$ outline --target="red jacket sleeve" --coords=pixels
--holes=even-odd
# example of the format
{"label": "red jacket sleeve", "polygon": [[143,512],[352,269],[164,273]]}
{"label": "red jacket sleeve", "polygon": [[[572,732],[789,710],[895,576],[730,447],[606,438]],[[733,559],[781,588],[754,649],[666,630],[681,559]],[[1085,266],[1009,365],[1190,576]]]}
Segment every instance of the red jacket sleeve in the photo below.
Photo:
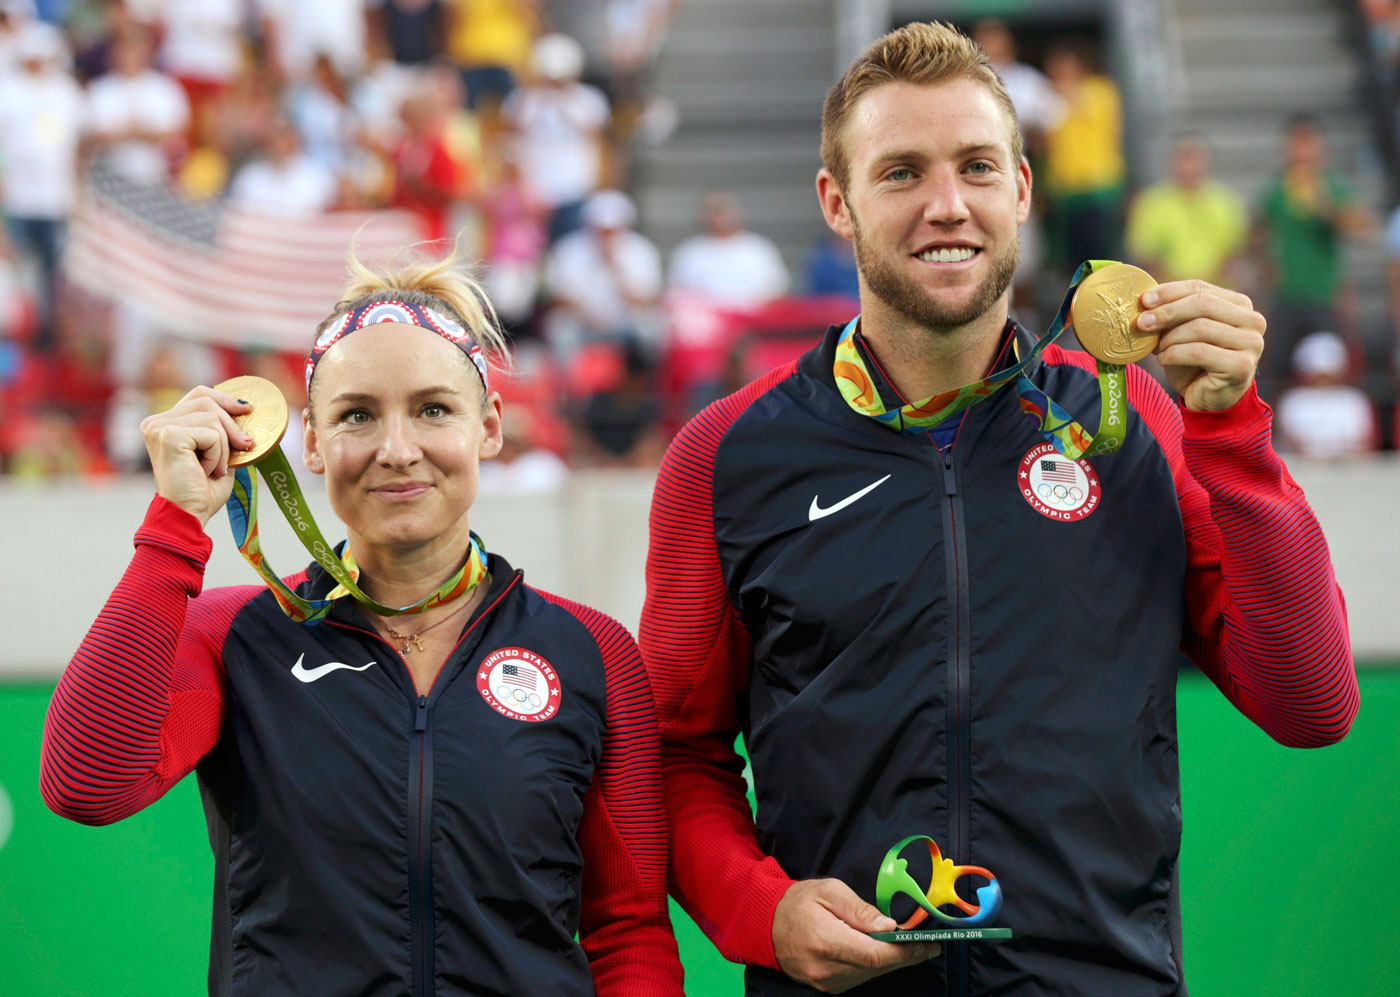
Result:
{"label": "red jacket sleeve", "polygon": [[1154,434],[1172,467],[1186,535],[1188,563],[1185,597],[1189,623],[1181,648],[1237,708],[1278,742],[1299,748],[1334,744],[1348,731],[1357,711],[1359,698],[1342,595],[1334,577],[1326,541],[1305,497],[1272,447],[1270,410],[1253,387],[1233,408],[1219,413],[1193,412],[1175,404],[1161,387],[1139,368],[1129,367],[1129,401]]}
{"label": "red jacket sleeve", "polygon": [[221,646],[234,614],[259,589],[252,587],[212,590],[200,598],[203,571],[212,546],[196,518],[159,496],[151,504],[136,537],[134,558],[63,674],[48,709],[41,756],[40,785],[44,800],[55,813],[85,824],[107,824],[123,819],[155,801],[192,769],[216,743],[224,716]]}
{"label": "red jacket sleeve", "polygon": [[742,774],[743,764],[733,747],[738,730],[736,699],[746,686],[751,656],[750,639],[727,597],[715,541],[712,472],[720,438],[748,404],[792,371],[789,364],[706,409],[679,433],[663,460],[653,496],[646,596],[640,627],[641,644],[654,691],[661,734],[662,783],[670,829],[671,892],[728,960],[778,968],[772,941],[773,913],[792,881],[760,848]]}
{"label": "red jacket sleeve", "polygon": [[594,781],[585,798],[579,838],[585,859],[580,922],[580,944],[587,955],[598,997],[669,997],[683,994],[683,972],[669,918],[666,896],[667,856],[665,814],[661,798],[658,740],[652,695],[637,647],[627,630],[607,616],[571,601],[540,593],[573,614],[589,629],[603,658],[607,695],[603,751]]}

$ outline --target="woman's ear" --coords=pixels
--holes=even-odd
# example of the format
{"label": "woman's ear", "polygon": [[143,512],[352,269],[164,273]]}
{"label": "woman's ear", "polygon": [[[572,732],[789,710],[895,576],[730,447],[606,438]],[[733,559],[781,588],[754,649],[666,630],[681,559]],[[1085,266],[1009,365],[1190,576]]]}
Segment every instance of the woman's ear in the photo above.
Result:
{"label": "woman's ear", "polygon": [[303,426],[303,460],[307,469],[315,474],[324,474],[325,470],[324,460],[318,450],[318,441],[311,416],[311,411],[309,406],[302,410]]}

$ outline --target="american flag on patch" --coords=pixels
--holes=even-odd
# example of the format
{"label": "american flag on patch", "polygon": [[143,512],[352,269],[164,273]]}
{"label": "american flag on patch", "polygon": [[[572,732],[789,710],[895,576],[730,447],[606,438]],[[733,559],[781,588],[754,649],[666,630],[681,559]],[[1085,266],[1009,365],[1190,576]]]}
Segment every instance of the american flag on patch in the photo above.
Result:
{"label": "american flag on patch", "polygon": [[536,675],[534,669],[529,666],[522,667],[516,664],[503,664],[502,669],[502,677],[505,684],[519,686],[533,691],[536,687]]}
{"label": "american flag on patch", "polygon": [[1040,460],[1040,467],[1042,480],[1051,482],[1073,484],[1077,482],[1077,472],[1073,462],[1066,460]]}
{"label": "american flag on patch", "polygon": [[142,186],[99,167],[90,175],[70,225],[66,264],[67,278],[96,296],[122,300],[149,318],[194,339],[288,350],[307,350],[316,324],[330,312],[348,278],[344,259],[353,240],[359,260],[371,264],[422,239],[416,218],[402,211],[340,211],[294,218],[261,214],[218,201],[194,202],[172,188]]}

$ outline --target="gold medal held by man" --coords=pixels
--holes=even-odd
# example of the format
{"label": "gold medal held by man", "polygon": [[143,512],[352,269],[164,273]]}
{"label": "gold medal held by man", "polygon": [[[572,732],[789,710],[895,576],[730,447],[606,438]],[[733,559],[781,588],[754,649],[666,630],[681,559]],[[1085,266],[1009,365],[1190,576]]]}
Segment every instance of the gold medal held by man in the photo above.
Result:
{"label": "gold medal held by man", "polygon": [[255,464],[280,444],[288,426],[289,410],[282,392],[270,380],[252,375],[240,375],[216,385],[216,389],[247,401],[251,406],[251,412],[235,417],[235,423],[255,441],[253,447],[245,451],[232,451],[227,466],[234,468]]}
{"label": "gold medal held by man", "polygon": [[1115,263],[1095,271],[1082,281],[1071,303],[1070,321],[1083,348],[1097,359],[1109,364],[1127,364],[1142,359],[1154,350],[1159,338],[1157,333],[1140,330],[1136,322],[1143,309],[1140,302],[1141,295],[1158,284],[1147,272],[1128,264]]}

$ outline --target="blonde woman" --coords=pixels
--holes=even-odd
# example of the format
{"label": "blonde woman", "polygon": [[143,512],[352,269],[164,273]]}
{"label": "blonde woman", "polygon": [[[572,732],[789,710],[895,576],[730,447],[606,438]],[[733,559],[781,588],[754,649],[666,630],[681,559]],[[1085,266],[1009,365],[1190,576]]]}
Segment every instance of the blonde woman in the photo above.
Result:
{"label": "blonde woman", "polygon": [[336,550],[345,569],[374,604],[419,610],[385,617],[365,609],[317,562],[279,587],[200,588],[211,544],[203,529],[232,493],[229,457],[252,443],[234,420],[249,408],[236,397],[202,386],[142,425],[158,491],[136,536],[136,555],[58,685],[46,726],[41,778],[45,799],[56,812],[89,825],[117,821],[156,800],[190,771],[197,772],[216,860],[209,990],[220,994],[681,994],[681,971],[665,905],[666,854],[652,698],[635,645],[623,627],[595,611],[534,589],[470,530],[480,463],[501,448],[501,405],[486,357],[504,358],[505,344],[484,294],[449,261],[374,274],[352,260],[356,278],[319,329],[307,366],[304,460],[325,483],[348,540]]}

